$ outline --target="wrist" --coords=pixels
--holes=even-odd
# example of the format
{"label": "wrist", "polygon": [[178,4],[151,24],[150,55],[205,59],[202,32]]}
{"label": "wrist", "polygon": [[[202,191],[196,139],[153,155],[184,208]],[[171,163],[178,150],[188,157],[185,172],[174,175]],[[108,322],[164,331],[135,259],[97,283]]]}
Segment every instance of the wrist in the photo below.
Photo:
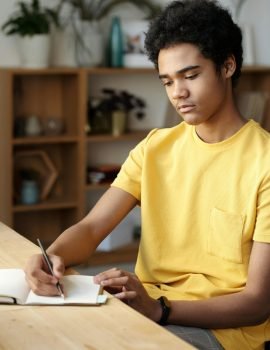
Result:
{"label": "wrist", "polygon": [[149,318],[155,322],[159,322],[162,316],[162,311],[159,300],[153,299],[152,300],[151,315],[150,313]]}

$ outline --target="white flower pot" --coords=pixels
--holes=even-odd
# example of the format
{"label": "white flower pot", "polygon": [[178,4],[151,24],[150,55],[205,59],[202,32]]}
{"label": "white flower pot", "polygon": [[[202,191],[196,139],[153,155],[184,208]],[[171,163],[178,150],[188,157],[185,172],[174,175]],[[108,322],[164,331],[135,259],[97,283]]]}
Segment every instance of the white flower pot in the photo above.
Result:
{"label": "white flower pot", "polygon": [[21,64],[23,67],[34,68],[44,68],[49,66],[50,46],[50,35],[39,34],[41,35],[27,36],[17,38],[18,53],[20,58]]}

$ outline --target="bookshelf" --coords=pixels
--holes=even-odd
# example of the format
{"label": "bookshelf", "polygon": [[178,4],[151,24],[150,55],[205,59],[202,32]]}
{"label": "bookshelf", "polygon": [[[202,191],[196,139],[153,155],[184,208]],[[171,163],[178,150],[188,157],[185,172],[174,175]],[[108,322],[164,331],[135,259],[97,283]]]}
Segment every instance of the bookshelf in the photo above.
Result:
{"label": "bookshelf", "polygon": [[[244,93],[245,94],[260,93],[264,95],[265,99],[263,103],[263,110],[260,123],[266,130],[270,131],[270,67],[260,66],[247,66],[243,68],[242,75],[240,79],[236,90],[236,94],[240,95]],[[246,118],[257,117],[252,115],[245,115]],[[257,109],[251,108],[251,113]]]}
{"label": "bookshelf", "polygon": [[[85,202],[86,195],[97,190],[105,191],[110,184],[89,184],[86,179],[87,157],[87,149],[93,145],[98,148],[103,143],[109,147],[116,142],[125,147],[129,141],[136,143],[146,135],[148,131],[136,131],[117,136],[113,136],[109,134],[86,135],[85,128],[87,121],[87,103],[90,93],[92,79],[96,80],[100,75],[104,77],[108,74],[117,75],[133,75],[145,71],[124,69],[122,70],[102,69],[69,68],[28,69],[9,68],[0,70],[0,89],[1,93],[0,118],[2,126],[0,130],[0,165],[2,170],[0,174],[0,220],[8,225],[34,242],[38,236],[47,246],[65,229],[79,220],[86,214],[87,206]],[[21,167],[27,166],[31,167],[38,163],[37,167],[44,168],[43,159],[38,160],[34,159],[34,155],[43,154],[56,170],[57,176],[47,197],[37,203],[29,205],[21,203],[16,184],[17,170],[19,157]],[[50,117],[59,118],[65,130],[59,135],[47,135],[43,133],[37,136],[17,135],[13,132],[16,124],[22,117],[25,121],[31,115],[36,115],[43,126]],[[44,172],[49,174],[51,169],[45,169]],[[151,74],[151,69],[146,71]]]}

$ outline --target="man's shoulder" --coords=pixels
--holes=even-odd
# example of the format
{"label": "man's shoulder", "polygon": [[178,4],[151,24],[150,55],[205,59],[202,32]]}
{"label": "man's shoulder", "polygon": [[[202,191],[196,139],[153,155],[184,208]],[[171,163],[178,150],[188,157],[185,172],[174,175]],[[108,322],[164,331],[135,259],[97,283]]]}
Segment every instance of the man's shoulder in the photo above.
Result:
{"label": "man's shoulder", "polygon": [[250,129],[252,133],[252,138],[255,142],[256,138],[259,142],[259,139],[266,147],[270,147],[270,132],[265,129],[258,123],[252,120],[250,122]]}
{"label": "man's shoulder", "polygon": [[149,135],[148,141],[155,142],[153,143],[166,141],[173,142],[173,140],[181,138],[181,136],[185,136],[189,134],[190,131],[191,133],[191,126],[184,122],[181,122],[175,126],[166,128],[158,128],[153,130]]}

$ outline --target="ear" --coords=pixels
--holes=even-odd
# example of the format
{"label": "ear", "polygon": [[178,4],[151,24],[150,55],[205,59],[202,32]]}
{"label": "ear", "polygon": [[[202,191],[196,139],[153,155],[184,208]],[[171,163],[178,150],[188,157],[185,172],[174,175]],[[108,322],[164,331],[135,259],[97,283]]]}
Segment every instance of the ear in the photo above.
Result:
{"label": "ear", "polygon": [[228,57],[224,63],[224,73],[226,78],[230,78],[234,73],[236,69],[236,63],[235,59],[233,55],[232,55]]}

